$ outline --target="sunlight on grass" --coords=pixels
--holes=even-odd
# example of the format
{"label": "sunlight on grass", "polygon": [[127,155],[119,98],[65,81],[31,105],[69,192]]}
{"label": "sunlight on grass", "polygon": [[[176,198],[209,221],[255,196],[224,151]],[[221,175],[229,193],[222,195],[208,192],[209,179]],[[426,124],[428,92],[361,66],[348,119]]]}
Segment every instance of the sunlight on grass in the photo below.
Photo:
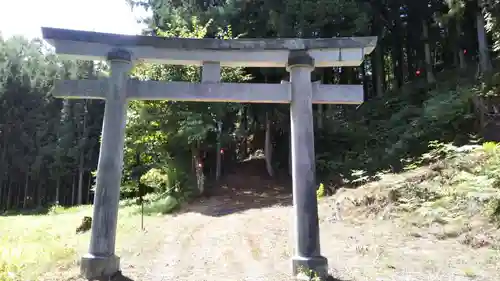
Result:
{"label": "sunlight on grass", "polygon": [[[74,230],[80,216],[74,217],[79,212],[71,212],[66,214],[40,216],[26,216],[4,217],[0,217],[0,229],[2,229],[0,236],[0,280],[6,281],[29,280],[48,270],[53,267],[63,267],[73,262],[78,251],[87,240],[87,235],[75,235]],[[89,211],[82,209],[81,213]]]}
{"label": "sunlight on grass", "polygon": [[[75,230],[84,216],[92,216],[92,206],[83,206],[68,208],[53,206],[46,215],[21,215],[0,217],[0,281],[18,281],[35,280],[42,274],[54,270],[65,271],[65,269],[75,265],[79,258],[87,249],[89,241],[90,232],[82,234],[75,234]],[[117,241],[128,241],[131,235],[136,235],[140,232],[138,210],[139,206],[120,207]],[[117,246],[117,252],[122,251],[121,247]]]}

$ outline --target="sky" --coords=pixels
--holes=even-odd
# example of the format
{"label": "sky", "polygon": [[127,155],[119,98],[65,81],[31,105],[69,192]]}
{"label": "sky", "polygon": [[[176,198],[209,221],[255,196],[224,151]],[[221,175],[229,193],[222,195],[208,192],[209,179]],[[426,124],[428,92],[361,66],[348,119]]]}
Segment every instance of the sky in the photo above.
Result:
{"label": "sky", "polygon": [[125,0],[0,0],[0,31],[3,37],[9,37],[13,35],[22,35],[31,39],[36,37],[41,38],[41,26],[50,27],[72,29],[133,35],[141,32],[143,25],[137,23],[137,19],[148,15],[144,10],[132,12]]}

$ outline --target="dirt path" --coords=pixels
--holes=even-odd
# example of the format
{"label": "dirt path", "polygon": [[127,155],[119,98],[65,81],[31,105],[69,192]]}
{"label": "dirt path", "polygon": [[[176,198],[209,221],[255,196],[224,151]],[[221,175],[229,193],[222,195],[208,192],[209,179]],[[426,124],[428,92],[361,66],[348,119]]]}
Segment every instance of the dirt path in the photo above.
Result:
{"label": "dirt path", "polygon": [[[134,280],[232,281],[289,280],[291,247],[290,239],[291,207],[275,207],[263,209],[252,209],[240,213],[214,217],[200,214],[203,210],[194,208],[192,212],[184,213],[170,220],[164,236],[159,238],[163,245],[159,248],[151,261],[147,274],[134,275]],[[415,237],[414,230],[390,221],[349,219],[342,221],[332,221],[328,205],[322,205],[321,212],[322,253],[329,259],[329,265],[334,276],[343,280],[364,280],[431,281],[500,280],[499,264],[500,258],[498,251],[488,248],[476,249],[460,244],[457,239],[441,240],[429,236]],[[209,203],[196,208],[211,208]]]}
{"label": "dirt path", "polygon": [[286,208],[276,208],[272,211],[260,210],[250,210],[243,213],[235,214],[219,217],[212,217],[193,212],[183,214],[177,217],[175,223],[178,233],[168,238],[159,256],[150,276],[151,280],[249,280],[284,280],[275,278],[286,276],[287,270],[288,250],[284,251],[284,248],[288,247],[288,233],[282,228],[284,219],[288,218]]}
{"label": "dirt path", "polygon": [[[153,217],[146,218],[146,233],[136,229],[130,229],[131,234],[121,232],[117,246],[117,254],[121,257],[123,274],[129,278],[122,281],[278,281],[289,281],[291,249],[291,206],[277,206],[258,209],[251,209],[237,213],[215,216],[205,214],[221,212],[226,208],[235,209],[222,198],[213,198],[208,201],[192,205],[184,212],[175,216]],[[461,243],[459,238],[440,240],[430,234],[429,229],[421,229],[403,224],[396,221],[378,220],[360,216],[350,217],[346,215],[342,221],[332,220],[331,198],[320,204],[321,241],[322,252],[328,259],[331,273],[340,280],[359,281],[487,281],[500,280],[500,252],[491,247],[475,249]],[[76,265],[71,269],[64,269],[64,276],[76,275],[79,269]],[[43,280],[83,280],[76,278],[51,277]]]}

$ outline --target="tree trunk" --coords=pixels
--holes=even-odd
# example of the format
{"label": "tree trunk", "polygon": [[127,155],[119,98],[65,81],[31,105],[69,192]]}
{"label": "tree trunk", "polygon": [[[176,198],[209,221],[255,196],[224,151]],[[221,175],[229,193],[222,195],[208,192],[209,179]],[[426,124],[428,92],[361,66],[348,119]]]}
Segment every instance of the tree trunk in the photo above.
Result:
{"label": "tree trunk", "polygon": [[480,65],[481,71],[483,75],[487,75],[491,73],[492,67],[486,34],[484,17],[482,11],[482,5],[481,0],[478,0],[478,5],[479,9],[476,15],[476,24],[477,32],[478,46]]}
{"label": "tree trunk", "polygon": [[25,195],[23,198],[23,192],[21,192],[21,183],[17,184],[16,185],[17,189],[13,189],[17,191],[16,196],[17,194],[17,201],[14,208],[18,209],[20,205],[22,208],[25,199]]}
{"label": "tree trunk", "polygon": [[397,89],[401,87],[403,82],[403,67],[404,61],[402,53],[402,44],[403,40],[402,35],[402,23],[400,9],[401,8],[399,3],[395,3],[391,8],[392,14],[393,19],[394,17],[393,35],[392,50],[393,72],[394,73],[393,86],[394,89]]}
{"label": "tree trunk", "polygon": [[266,168],[268,173],[271,177],[273,176],[272,159],[272,151],[271,130],[271,119],[269,118],[269,114],[270,113],[266,112],[266,122],[265,131],[266,129],[265,136],[265,145],[264,152],[265,156]]}
{"label": "tree trunk", "polygon": [[243,139],[241,144],[240,153],[240,158],[242,159],[246,159],[248,151],[247,152],[248,138],[248,115],[247,117],[248,112],[248,108],[247,106],[243,106],[242,115],[241,125],[242,127],[241,132],[242,130]]}
{"label": "tree trunk", "polygon": [[91,202],[91,197],[92,187],[93,177],[91,173],[89,173],[88,178],[87,195],[87,202],[85,203],[89,204],[93,204],[93,202]]}
{"label": "tree trunk", "polygon": [[6,210],[9,207],[5,207],[9,204],[7,203],[8,199],[8,192],[9,186],[5,184],[4,183],[7,175],[6,171],[10,171],[6,160],[7,156],[7,147],[6,142],[7,144],[7,139],[4,135],[4,142],[2,148],[2,155],[0,160],[1,162],[0,167],[4,167],[4,169],[0,168],[0,196],[6,196],[6,200],[3,204],[2,197],[0,197],[0,205],[5,204],[4,206]]}
{"label": "tree trunk", "polygon": [[[83,142],[84,143],[78,146],[80,151],[79,158],[78,177],[79,175],[78,181],[77,200],[76,204],[81,205],[83,202],[83,177],[84,173],[85,155],[85,143],[88,139],[87,116],[88,112],[87,103],[86,99],[83,105],[83,120],[82,124],[83,128],[82,129],[80,138],[79,143]],[[93,78],[93,68],[94,68],[93,64],[90,64],[89,74],[89,78]]]}
{"label": "tree trunk", "polygon": [[73,206],[77,204],[75,204],[76,202],[76,178],[74,174],[72,174],[71,177],[72,181],[71,188],[71,194],[70,205]]}
{"label": "tree trunk", "polygon": [[316,113],[317,119],[317,128],[321,130],[323,129],[323,116],[324,112],[323,107],[325,105],[321,104],[318,104],[317,107],[317,115]]}
{"label": "tree trunk", "polygon": [[424,19],[422,22],[422,30],[424,43],[425,61],[426,72],[427,82],[430,83],[435,83],[435,78],[433,72],[433,68],[432,59],[429,41],[429,37],[428,26],[427,22]]}
{"label": "tree trunk", "polygon": [[78,179],[77,198],[77,205],[79,205],[83,204],[83,185],[84,165],[84,154],[83,149],[81,149],[80,154],[78,173]]}
{"label": "tree trunk", "polygon": [[5,172],[10,170],[9,169],[6,159],[7,161],[7,139],[5,135],[4,138],[3,136],[4,140],[2,147],[2,155],[0,159],[1,162],[0,167],[4,167],[6,169],[0,169],[0,190],[4,189],[4,179],[7,177],[4,177],[8,174]]}
{"label": "tree trunk", "polygon": [[455,24],[456,40],[456,51],[458,55],[459,67],[460,70],[465,71],[467,67],[464,51],[460,46],[461,46],[462,29],[460,21],[457,19],[454,24]]}
{"label": "tree trunk", "polygon": [[8,177],[7,180],[7,199],[6,208],[7,210],[12,208],[13,197],[11,183],[10,177]]}
{"label": "tree trunk", "polygon": [[42,193],[42,185],[41,181],[39,181],[36,186],[36,195],[37,193],[36,201],[37,207],[42,207],[42,204],[44,200],[44,195]]}
{"label": "tree trunk", "polygon": [[24,195],[23,202],[23,209],[27,208],[28,207],[29,191],[29,172],[26,172],[25,177]]}
{"label": "tree trunk", "polygon": [[204,193],[204,182],[203,165],[207,164],[206,163],[202,163],[201,158],[200,160],[199,145],[197,142],[197,144],[192,146],[192,150],[193,168],[196,177],[198,190],[200,195]]}
{"label": "tree trunk", "polygon": [[384,79],[385,75],[384,70],[383,51],[383,47],[381,43],[378,43],[372,54],[372,82],[374,87],[375,95],[375,96],[380,97],[382,97],[384,90]]}
{"label": "tree trunk", "polygon": [[[406,55],[407,61],[406,66],[406,73],[408,81],[412,81],[415,76],[414,59],[413,51],[414,51],[412,44],[414,44],[413,43],[410,37],[411,36],[407,36],[406,41],[406,47],[405,45],[406,51]],[[412,26],[410,25],[411,26],[407,28],[409,28]]]}
{"label": "tree trunk", "polygon": [[[289,130],[288,137],[289,150],[288,153],[288,172],[291,177],[292,173],[292,141],[291,130]],[[292,124],[289,124],[289,129],[291,125]]]}
{"label": "tree trunk", "polygon": [[216,180],[219,180],[221,175],[221,164],[222,156],[221,151],[222,147],[221,143],[222,133],[222,125],[223,127],[222,121],[218,121],[217,143],[216,144]]}
{"label": "tree trunk", "polygon": [[56,181],[56,185],[55,198],[55,203],[56,205],[60,205],[60,190],[61,178],[59,175]]}

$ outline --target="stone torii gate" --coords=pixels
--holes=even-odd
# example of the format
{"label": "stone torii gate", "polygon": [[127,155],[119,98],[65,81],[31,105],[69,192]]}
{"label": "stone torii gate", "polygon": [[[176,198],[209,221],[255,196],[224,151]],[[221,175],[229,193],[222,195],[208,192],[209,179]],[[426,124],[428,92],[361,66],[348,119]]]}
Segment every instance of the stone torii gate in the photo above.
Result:
{"label": "stone torii gate", "polygon": [[[311,82],[311,72],[316,67],[359,66],[366,55],[372,52],[376,44],[377,37],[310,39],[238,39],[234,40],[167,38],[148,36],[131,36],[43,27],[42,31],[44,39],[54,46],[57,54],[66,59],[107,60],[111,68],[111,75],[108,79],[63,81],[56,83],[54,96],[61,98],[102,99],[106,100],[94,200],[93,221],[89,251],[81,260],[81,274],[89,280],[112,275],[120,271],[119,257],[115,255],[116,232],[123,161],[123,153],[127,100],[167,100],[212,102],[289,103],[291,110],[291,135],[294,220],[295,252],[292,261],[293,273],[296,277],[302,267],[316,271],[320,277],[327,278],[327,259],[320,254],[319,228],[315,176],[315,160],[312,104],[360,104],[364,101],[362,85],[326,85]],[[128,80],[128,73],[136,60],[148,62],[178,65],[202,65],[202,83],[142,81]],[[220,66],[238,67],[285,67],[290,74],[290,82],[279,84],[220,83]]]}

